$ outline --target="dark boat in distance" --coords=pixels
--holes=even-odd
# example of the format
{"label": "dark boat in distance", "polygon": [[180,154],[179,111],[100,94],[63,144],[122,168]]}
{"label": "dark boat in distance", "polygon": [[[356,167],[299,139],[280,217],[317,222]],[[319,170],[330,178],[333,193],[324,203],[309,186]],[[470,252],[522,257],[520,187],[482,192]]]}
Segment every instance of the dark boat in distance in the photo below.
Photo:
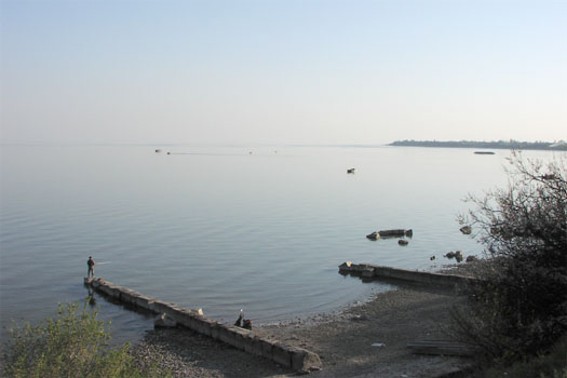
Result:
{"label": "dark boat in distance", "polygon": [[496,153],[492,151],[475,151],[474,154],[483,155],[493,155]]}

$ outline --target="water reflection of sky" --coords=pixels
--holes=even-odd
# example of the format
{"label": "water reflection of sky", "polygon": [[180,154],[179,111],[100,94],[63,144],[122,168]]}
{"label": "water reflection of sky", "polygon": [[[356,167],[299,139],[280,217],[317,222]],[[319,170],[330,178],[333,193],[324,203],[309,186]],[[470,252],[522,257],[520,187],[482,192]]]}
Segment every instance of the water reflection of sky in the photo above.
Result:
{"label": "water reflection of sky", "polygon": [[[456,216],[468,207],[461,200],[469,193],[476,193],[506,182],[502,167],[506,152],[488,156],[474,155],[472,150],[404,148],[259,147],[165,147],[157,154],[152,146],[74,146],[70,147],[2,146],[1,237],[2,252],[1,271],[2,326],[11,318],[37,318],[53,311],[56,303],[84,298],[82,278],[86,271],[86,258],[92,254],[99,263],[96,273],[115,283],[189,307],[202,307],[209,316],[229,320],[243,306],[256,321],[280,320],[302,314],[333,310],[369,295],[371,291],[388,288],[381,284],[363,285],[359,280],[338,275],[337,265],[347,260],[414,269],[430,269],[446,261],[438,258],[432,263],[428,257],[459,249],[466,254],[479,254],[481,247],[458,231]],[[377,229],[412,228],[415,234],[407,247],[400,247],[395,240],[368,241],[364,236]],[[106,316],[125,324],[136,323],[135,319],[102,305]],[[356,167],[355,175],[346,175],[347,168]]]}

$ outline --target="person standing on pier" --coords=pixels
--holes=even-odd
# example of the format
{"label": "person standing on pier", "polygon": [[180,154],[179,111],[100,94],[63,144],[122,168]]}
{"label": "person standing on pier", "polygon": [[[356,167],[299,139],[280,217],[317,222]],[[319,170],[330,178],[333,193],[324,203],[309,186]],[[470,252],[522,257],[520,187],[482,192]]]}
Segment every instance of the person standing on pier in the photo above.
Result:
{"label": "person standing on pier", "polygon": [[94,270],[95,262],[92,257],[93,256],[89,256],[89,258],[87,262],[88,270],[87,274],[87,278],[94,278]]}

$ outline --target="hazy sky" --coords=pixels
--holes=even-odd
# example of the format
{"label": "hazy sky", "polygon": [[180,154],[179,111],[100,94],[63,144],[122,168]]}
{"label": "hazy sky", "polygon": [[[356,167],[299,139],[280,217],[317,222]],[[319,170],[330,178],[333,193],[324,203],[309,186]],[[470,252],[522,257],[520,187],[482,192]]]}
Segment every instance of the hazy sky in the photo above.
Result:
{"label": "hazy sky", "polygon": [[335,1],[331,0],[185,1],[50,1],[0,0],[1,65],[0,70],[0,102],[1,142],[174,143],[349,143],[378,144],[400,139],[475,140],[513,139],[530,141],[567,139],[567,1],[429,0]]}

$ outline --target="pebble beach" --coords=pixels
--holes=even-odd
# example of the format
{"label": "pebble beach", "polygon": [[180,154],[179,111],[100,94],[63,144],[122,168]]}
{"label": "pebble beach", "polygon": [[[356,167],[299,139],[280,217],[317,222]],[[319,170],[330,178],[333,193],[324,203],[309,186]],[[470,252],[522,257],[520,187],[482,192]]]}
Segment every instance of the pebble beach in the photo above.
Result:
{"label": "pebble beach", "polygon": [[[448,376],[469,367],[472,361],[459,357],[416,355],[406,347],[409,342],[426,339],[447,339],[449,335],[447,329],[451,308],[462,304],[464,299],[451,292],[411,287],[401,287],[396,290],[378,294],[369,301],[335,314],[322,314],[314,318],[287,323],[255,326],[253,331],[259,336],[272,337],[290,345],[307,349],[318,354],[322,362],[321,369],[309,373],[314,377],[439,377]],[[264,358],[254,356],[183,328],[156,329],[147,333],[143,341],[134,346],[133,352],[138,362],[142,364],[153,361],[172,370],[175,377],[290,377],[299,374]]]}

